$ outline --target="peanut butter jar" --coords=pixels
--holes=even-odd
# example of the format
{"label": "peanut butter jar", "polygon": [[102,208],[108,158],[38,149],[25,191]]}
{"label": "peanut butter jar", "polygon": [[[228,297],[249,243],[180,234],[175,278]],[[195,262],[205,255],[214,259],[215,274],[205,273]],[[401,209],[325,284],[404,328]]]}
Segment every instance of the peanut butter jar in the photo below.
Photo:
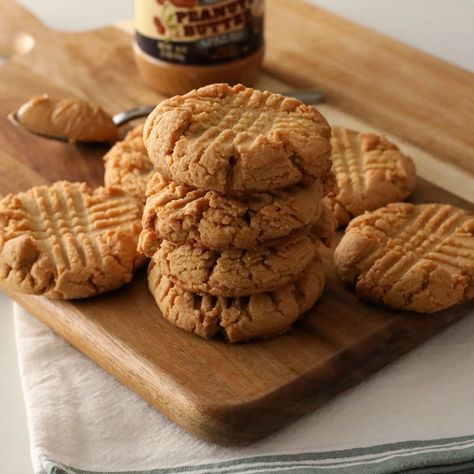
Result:
{"label": "peanut butter jar", "polygon": [[192,89],[211,83],[219,82],[252,84],[256,80],[262,62],[264,51],[263,33],[264,29],[264,0],[135,0],[135,30],[134,51],[137,66],[145,83],[159,92],[168,95],[182,94]]}

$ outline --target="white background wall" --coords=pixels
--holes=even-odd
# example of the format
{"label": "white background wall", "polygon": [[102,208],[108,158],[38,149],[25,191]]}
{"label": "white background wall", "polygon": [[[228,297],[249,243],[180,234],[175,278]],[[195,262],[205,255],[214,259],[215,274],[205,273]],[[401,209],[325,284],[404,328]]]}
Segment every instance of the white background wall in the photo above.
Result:
{"label": "white background wall", "polygon": [[[474,0],[311,0],[312,2],[444,59],[474,72]],[[25,474],[31,471],[29,459],[27,431],[16,358],[10,302],[6,297],[0,294],[0,372],[2,379],[2,388],[0,392],[0,473]],[[30,0],[21,0],[50,26],[64,30],[79,30],[97,27],[133,16],[133,0],[127,0]],[[271,5],[272,0],[267,0],[267,4]]]}

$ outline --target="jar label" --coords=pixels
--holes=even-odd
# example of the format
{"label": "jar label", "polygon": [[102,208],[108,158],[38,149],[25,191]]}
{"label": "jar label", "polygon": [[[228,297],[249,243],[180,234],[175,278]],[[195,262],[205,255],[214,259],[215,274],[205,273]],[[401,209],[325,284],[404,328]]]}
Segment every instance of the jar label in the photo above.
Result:
{"label": "jar label", "polygon": [[259,50],[263,45],[264,0],[135,0],[135,34],[137,45],[146,53],[160,60],[176,63],[194,65],[209,65],[223,63],[243,58]]}

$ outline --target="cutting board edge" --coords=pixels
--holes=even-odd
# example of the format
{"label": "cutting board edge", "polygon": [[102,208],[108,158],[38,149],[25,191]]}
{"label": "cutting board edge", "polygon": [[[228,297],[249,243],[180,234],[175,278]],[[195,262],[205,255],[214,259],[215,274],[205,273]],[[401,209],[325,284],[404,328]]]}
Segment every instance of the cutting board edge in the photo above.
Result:
{"label": "cutting board edge", "polygon": [[[225,446],[245,445],[263,438],[283,428],[300,417],[318,409],[326,402],[347,389],[355,386],[368,377],[431,338],[464,317],[463,306],[454,314],[448,317],[448,322],[439,320],[439,324],[432,324],[420,340],[419,334],[403,335],[404,325],[402,318],[361,340],[356,345],[341,352],[327,361],[327,371],[321,376],[318,366],[290,382],[260,397],[252,397],[237,404],[207,405],[195,400],[188,388],[175,382],[170,383],[168,374],[156,377],[156,371],[148,372],[155,383],[150,387],[145,384],[145,377],[140,377],[137,371],[123,369],[123,360],[111,355],[114,351],[104,352],[104,340],[96,341],[103,351],[94,352],[94,345],[87,345],[87,338],[79,338],[68,331],[68,321],[59,319],[54,312],[54,301],[44,297],[24,295],[2,288],[8,295],[49,328],[79,350],[130,389],[137,393],[164,415],[190,433],[204,440]],[[40,305],[34,304],[39,298],[46,299],[48,311],[39,313]],[[336,372],[341,382],[328,391]],[[368,346],[375,348],[370,351],[360,349],[368,343],[367,338],[374,341]],[[290,401],[298,400],[298,403],[284,403]],[[292,409],[282,409],[286,405]],[[82,321],[91,324],[90,320]]]}

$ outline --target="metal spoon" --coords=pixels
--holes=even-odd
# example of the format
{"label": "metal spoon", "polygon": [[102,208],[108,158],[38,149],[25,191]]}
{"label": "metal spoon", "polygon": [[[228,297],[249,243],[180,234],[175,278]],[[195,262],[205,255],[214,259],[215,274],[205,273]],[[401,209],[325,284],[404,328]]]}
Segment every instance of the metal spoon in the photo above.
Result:
{"label": "metal spoon", "polygon": [[[112,120],[115,125],[119,127],[135,119],[146,117],[152,112],[156,105],[144,105],[120,112],[112,116]],[[309,104],[316,104],[323,103],[325,98],[323,92],[315,90],[304,90],[300,91],[290,91],[282,94],[283,95],[301,100],[303,102]],[[46,138],[54,140],[67,142],[69,138],[60,136],[55,136],[43,134],[37,132],[29,129],[20,122],[16,112],[8,114],[7,117],[12,124],[33,134]]]}

